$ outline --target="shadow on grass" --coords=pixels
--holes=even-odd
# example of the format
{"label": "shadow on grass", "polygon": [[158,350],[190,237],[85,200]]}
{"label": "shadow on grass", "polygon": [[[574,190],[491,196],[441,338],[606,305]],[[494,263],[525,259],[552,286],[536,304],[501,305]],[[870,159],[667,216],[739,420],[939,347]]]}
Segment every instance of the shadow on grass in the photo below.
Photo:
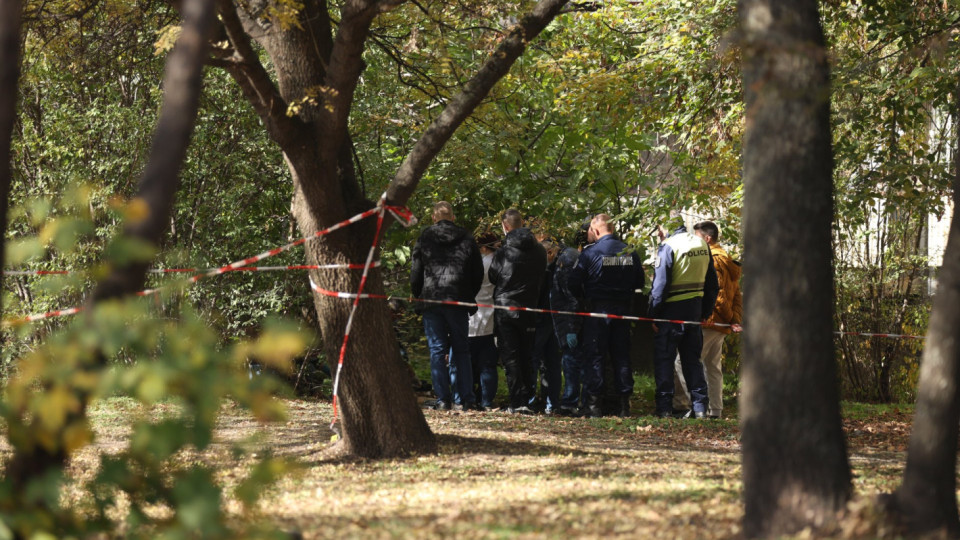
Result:
{"label": "shadow on grass", "polygon": [[504,456],[545,456],[563,454],[561,455],[586,456],[594,453],[566,446],[546,444],[529,441],[512,441],[508,440],[477,437],[472,437],[448,434],[438,434],[437,439],[441,454],[484,454]]}

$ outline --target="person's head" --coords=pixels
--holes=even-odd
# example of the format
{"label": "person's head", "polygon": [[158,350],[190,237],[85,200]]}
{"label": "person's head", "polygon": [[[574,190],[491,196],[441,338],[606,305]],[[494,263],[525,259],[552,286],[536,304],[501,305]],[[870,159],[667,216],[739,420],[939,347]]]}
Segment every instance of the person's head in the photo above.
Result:
{"label": "person's head", "polygon": [[719,239],[719,230],[716,224],[711,221],[702,221],[694,225],[694,233],[711,245],[717,243]]}
{"label": "person's head", "polygon": [[455,221],[455,217],[452,206],[449,202],[443,201],[439,201],[434,206],[432,216],[433,222],[436,223],[442,220]]}
{"label": "person's head", "polygon": [[591,215],[585,218],[575,233],[572,244],[581,250],[590,242],[588,238],[590,226],[594,215]]}
{"label": "person's head", "polygon": [[592,218],[588,232],[588,242],[594,242],[601,238],[614,232],[610,216],[602,213],[596,215]]}
{"label": "person's head", "polygon": [[522,214],[516,209],[511,208],[505,211],[502,216],[502,226],[505,233],[523,227],[523,221]]}
{"label": "person's head", "polygon": [[495,233],[488,231],[476,237],[476,241],[481,253],[485,254],[493,252],[499,247],[500,239]]}

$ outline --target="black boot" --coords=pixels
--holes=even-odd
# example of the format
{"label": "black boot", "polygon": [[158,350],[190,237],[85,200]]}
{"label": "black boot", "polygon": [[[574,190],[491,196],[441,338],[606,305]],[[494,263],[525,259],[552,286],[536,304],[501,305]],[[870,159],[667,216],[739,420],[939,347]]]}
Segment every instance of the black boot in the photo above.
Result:
{"label": "black boot", "polygon": [[600,404],[600,396],[587,396],[580,416],[592,418],[598,418],[603,416]]}
{"label": "black boot", "polygon": [[630,395],[625,395],[620,397],[620,408],[618,416],[622,418],[630,417]]}

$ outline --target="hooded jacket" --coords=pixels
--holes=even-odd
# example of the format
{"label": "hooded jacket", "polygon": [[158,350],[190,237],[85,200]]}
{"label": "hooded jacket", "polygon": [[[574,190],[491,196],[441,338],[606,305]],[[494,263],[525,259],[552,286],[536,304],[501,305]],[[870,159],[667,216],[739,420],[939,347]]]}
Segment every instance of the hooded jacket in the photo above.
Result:
{"label": "hooded jacket", "polygon": [[[426,228],[417,241],[412,252],[412,264],[410,280],[411,290],[415,297],[427,300],[449,300],[473,303],[483,281],[483,264],[481,255],[472,235],[466,230],[447,220],[442,220]],[[428,304],[420,306],[420,310],[429,309],[433,305]],[[467,309],[471,313],[475,312],[477,307]]]}
{"label": "hooded jacket", "polygon": [[742,324],[742,296],[739,284],[742,272],[740,264],[732,259],[719,244],[711,244],[710,249],[719,284],[719,291],[714,308],[713,314],[707,320],[704,327],[723,333],[729,334],[733,330],[727,326],[718,327],[712,326],[708,323]]}
{"label": "hooded jacket", "polygon": [[[518,228],[508,232],[504,239],[502,246],[495,254],[488,273],[489,279],[494,285],[494,302],[499,305],[518,306],[534,308],[538,303],[541,285],[547,266],[547,256],[544,248],[527,228]],[[517,312],[507,312],[516,315]]]}

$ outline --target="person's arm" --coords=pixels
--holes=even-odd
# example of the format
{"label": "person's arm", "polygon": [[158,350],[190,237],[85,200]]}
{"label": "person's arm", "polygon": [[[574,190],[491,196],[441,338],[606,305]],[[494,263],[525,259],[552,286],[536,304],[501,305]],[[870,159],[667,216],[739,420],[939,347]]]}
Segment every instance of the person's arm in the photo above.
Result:
{"label": "person's arm", "polygon": [[420,240],[418,239],[415,244],[411,256],[411,269],[410,282],[412,295],[418,298],[421,296],[424,282],[424,270],[422,260]]}
{"label": "person's arm", "polygon": [[498,284],[499,278],[503,263],[504,251],[502,247],[495,252],[487,274],[490,282],[496,286]]}
{"label": "person's arm", "polygon": [[589,256],[586,252],[581,252],[570,271],[568,275],[567,283],[568,289],[574,296],[582,298],[584,293],[583,287],[587,277],[587,268],[589,260]]}
{"label": "person's arm", "polygon": [[656,318],[662,311],[666,293],[668,289],[673,262],[673,252],[671,247],[664,243],[659,247],[654,274],[654,279],[651,290],[649,305],[649,314]]}

